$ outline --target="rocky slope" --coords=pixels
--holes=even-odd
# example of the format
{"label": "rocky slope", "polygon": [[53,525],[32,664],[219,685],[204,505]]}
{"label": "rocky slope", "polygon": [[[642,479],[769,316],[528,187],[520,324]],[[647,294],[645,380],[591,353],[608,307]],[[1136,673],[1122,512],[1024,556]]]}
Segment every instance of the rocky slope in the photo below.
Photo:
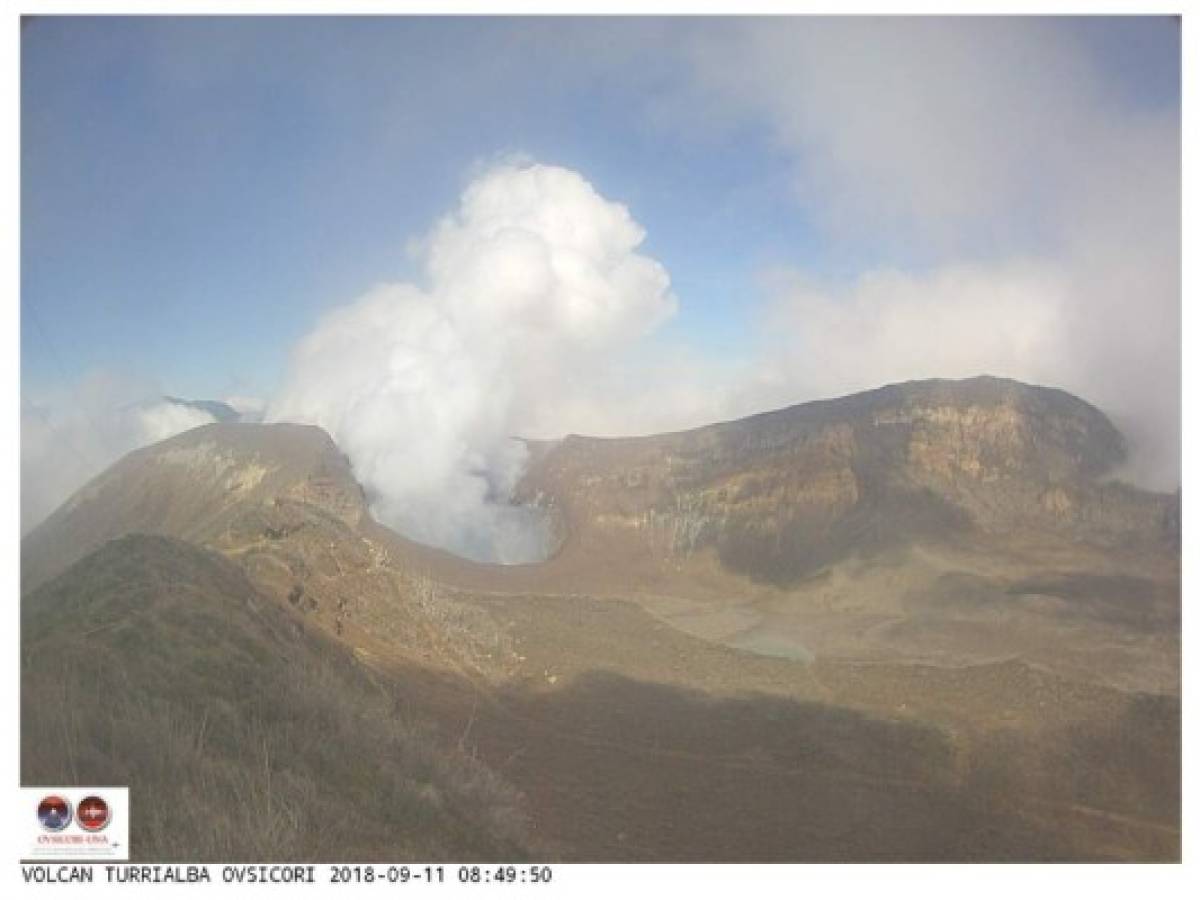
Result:
{"label": "rocky slope", "polygon": [[923,540],[943,540],[974,532],[981,535],[1032,534],[1103,547],[1133,543],[1153,547],[1178,539],[1178,500],[1102,480],[1125,458],[1124,440],[1101,412],[1067,393],[994,378],[978,378],[960,382],[932,381],[896,385],[842,399],[812,403],[676,434],[615,440],[575,437],[537,448],[536,460],[520,486],[520,498],[552,507],[570,546],[620,541],[629,536],[656,555],[683,559],[711,549],[726,568],[769,583],[790,584],[837,560]]}
{"label": "rocky slope", "polygon": [[[271,634],[302,642],[293,651],[264,635],[266,655],[300,653],[300,669],[263,668],[273,684],[317,663],[312,640],[345,654],[346,683],[372,684],[395,715],[437,722],[445,752],[470,751],[526,794],[534,842],[552,855],[585,860],[1174,859],[1179,854],[1179,500],[1105,480],[1125,452],[1120,436],[1100,412],[1065,393],[992,379],[902,385],[676,434],[616,440],[578,438],[537,445],[517,498],[550,510],[563,536],[559,553],[543,564],[509,567],[474,564],[406,540],[374,522],[348,462],[321,430],[299,426],[226,423],[202,427],[129,455],[86,487],[22,542],[23,642],[30,647],[68,633],[81,660],[93,643],[105,654],[124,652],[94,614],[153,584],[153,618],[187,651],[261,630],[234,601],[245,594],[270,605]],[[176,670],[146,674],[137,660],[117,664],[158,693],[195,675],[181,653]],[[210,592],[236,627],[224,630],[191,614]],[[77,618],[68,622],[38,612],[65,604]]]}
{"label": "rocky slope", "polygon": [[536,445],[518,496],[548,508],[562,534],[562,548],[538,576],[555,589],[632,597],[661,619],[694,635],[750,650],[799,658],[904,659],[956,664],[1021,657],[1075,676],[1106,678],[1125,687],[1178,690],[1179,556],[1180,499],[1109,479],[1126,455],[1123,438],[1100,411],[1065,392],[986,377],[965,380],[913,382],[674,434],[622,439],[574,438]]}
{"label": "rocky slope", "polygon": [[131,532],[159,534],[204,542],[241,529],[244,517],[257,514],[279,520],[277,527],[286,528],[287,511],[297,509],[353,528],[366,513],[365,501],[346,461],[326,433],[310,426],[219,423],[190,430],[167,440],[130,453],[86,485],[22,541],[22,589],[28,591],[109,540]]}
{"label": "rocky slope", "polygon": [[[674,434],[624,439],[569,438],[536,447],[516,499],[541,505],[554,517],[563,540],[558,553],[544,564],[505,567],[472,563],[413,543],[374,523],[347,461],[324,432],[305,426],[228,423],[206,426],[132,453],[79,492],[22,543],[22,583],[26,591],[108,540],[136,530],[201,542],[237,558],[258,587],[282,597],[329,628],[383,640],[416,627],[402,599],[427,582],[469,592],[580,594],[631,599],[676,628],[744,649],[799,658],[918,659],[939,663],[988,662],[1017,655],[1068,673],[1109,678],[1122,685],[1171,691],[1178,684],[1179,496],[1144,492],[1105,477],[1125,457],[1123,439],[1101,412],[1069,394],[990,377],[957,382],[914,382]],[[474,644],[451,642],[457,653],[475,654]]]}

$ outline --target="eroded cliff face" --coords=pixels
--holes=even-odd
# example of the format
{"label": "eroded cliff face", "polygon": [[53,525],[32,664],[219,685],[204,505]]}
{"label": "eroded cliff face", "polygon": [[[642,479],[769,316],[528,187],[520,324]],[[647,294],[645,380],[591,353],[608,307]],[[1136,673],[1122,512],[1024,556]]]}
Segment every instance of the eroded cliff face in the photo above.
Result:
{"label": "eroded cliff face", "polygon": [[[1040,663],[1119,676],[1122,684],[1170,687],[1177,679],[1179,497],[1148,493],[1104,479],[1125,453],[1120,436],[1099,411],[1061,392],[990,379],[901,385],[675,434],[616,440],[577,438],[535,446],[519,498],[551,509],[563,539],[560,551],[546,563],[518,567],[476,564],[418,545],[373,522],[347,460],[323,431],[302,425],[208,425],[131,454],[87,486],[22,542],[22,588],[26,592],[106,542],[129,533],[159,534],[201,544],[237,561],[255,586],[362,654],[410,653],[451,666],[506,667],[520,663],[497,625],[463,610],[456,596],[585,596],[630,599],[673,626],[705,639],[787,658],[924,659],[955,664],[1024,654]],[[1129,639],[1129,619],[1156,641]],[[1062,647],[1083,648],[1066,660]]]}
{"label": "eroded cliff face", "polygon": [[920,539],[949,539],[966,532],[998,535],[1041,532],[1095,544],[1170,541],[1177,499],[1102,480],[1125,456],[1124,440],[1101,412],[1064,392],[991,378],[955,382],[914,382],[831,401],[819,402],[672,435],[613,440],[570,437],[536,454],[518,495],[555,509],[570,542],[595,541],[599,532],[635,539],[655,554],[678,559],[712,548],[725,566],[767,582],[789,582],[852,552],[861,554]]}

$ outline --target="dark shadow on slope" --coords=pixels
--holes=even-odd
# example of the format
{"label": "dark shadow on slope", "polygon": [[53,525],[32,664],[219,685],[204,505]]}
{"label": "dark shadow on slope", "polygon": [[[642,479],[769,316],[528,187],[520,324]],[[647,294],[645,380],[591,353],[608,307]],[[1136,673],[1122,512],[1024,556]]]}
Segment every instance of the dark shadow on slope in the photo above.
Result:
{"label": "dark shadow on slope", "polygon": [[[880,719],[847,708],[754,694],[725,698],[595,671],[557,690],[508,690],[489,703],[465,687],[455,709],[444,691],[439,717],[527,795],[539,837],[565,858],[582,861],[735,862],[1027,861],[1179,858],[1178,820],[1162,802],[1178,794],[1178,778],[1167,769],[1156,788],[1162,796],[1147,798],[1141,776],[1162,754],[1152,741],[1139,762],[1134,732],[1124,732],[1133,754],[1111,761],[1095,756],[1094,748],[1120,737],[1121,730],[1084,729],[1077,735],[1019,744],[1035,778],[1008,760],[1009,745],[988,735],[971,745],[947,731],[921,721]],[[1088,804],[1137,798],[1149,803],[1146,814],[1163,813],[1163,821],[1094,812]],[[1081,783],[1069,791],[1053,785],[1064,762],[1086,765],[1078,777],[1110,781],[1116,790],[1098,791]]]}
{"label": "dark shadow on slope", "polygon": [[[1046,729],[1030,725],[954,731],[914,716],[886,718],[838,705],[763,694],[718,695],[595,671],[553,688],[540,679],[498,690],[459,675],[413,666],[372,675],[337,646],[308,633],[282,607],[255,593],[239,570],[223,558],[182,542],[142,536],[116,541],[24,599],[22,613],[22,778],[25,783],[129,783],[133,791],[133,851],[140,860],[511,858],[534,852],[582,861],[898,861],[1178,859],[1178,702],[1141,696],[1097,704],[1093,717]],[[920,671],[920,695],[931,703],[988,702],[1006,666]],[[1062,680],[1045,675],[1033,707],[1073,709]]]}
{"label": "dark shadow on slope", "polygon": [[893,548],[906,546],[923,539],[950,539],[971,529],[971,522],[966,513],[926,488],[900,492],[891,490],[878,496],[868,496],[842,517],[831,520],[815,517],[790,516],[781,521],[763,521],[751,516],[732,518],[726,522],[716,540],[717,553],[724,566],[757,582],[787,588],[838,561],[853,556],[874,556]]}

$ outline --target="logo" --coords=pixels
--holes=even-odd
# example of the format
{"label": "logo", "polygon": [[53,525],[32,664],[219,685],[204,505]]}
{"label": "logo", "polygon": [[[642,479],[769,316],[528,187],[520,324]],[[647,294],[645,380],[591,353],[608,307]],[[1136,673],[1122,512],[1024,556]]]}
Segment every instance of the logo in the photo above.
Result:
{"label": "logo", "polygon": [[91,795],[84,798],[77,807],[76,818],[79,825],[86,832],[98,832],[104,829],[109,823],[111,819],[111,811],[107,802],[99,796]]}
{"label": "logo", "polygon": [[48,795],[43,798],[38,805],[38,818],[44,830],[54,832],[59,832],[66,828],[72,820],[71,806],[69,801],[58,795]]}
{"label": "logo", "polygon": [[[24,834],[21,857],[26,860],[87,861],[94,862],[105,860],[127,861],[129,857],[129,787],[43,785],[20,788],[21,830]],[[32,816],[33,807],[37,807],[37,820]]]}

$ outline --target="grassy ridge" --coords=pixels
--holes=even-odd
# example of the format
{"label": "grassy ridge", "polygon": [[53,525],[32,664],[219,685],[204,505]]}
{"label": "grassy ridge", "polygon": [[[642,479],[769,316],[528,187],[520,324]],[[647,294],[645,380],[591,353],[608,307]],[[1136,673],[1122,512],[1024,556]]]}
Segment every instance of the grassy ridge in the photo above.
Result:
{"label": "grassy ridge", "polygon": [[435,732],[398,714],[390,693],[341,650],[305,632],[289,614],[255,592],[240,570],[216,554],[174,539],[133,535],[108,544],[22,600],[22,783],[130,784],[131,791],[131,849],[135,859],[221,860],[511,858],[527,855],[526,824],[518,795],[482,764],[445,745]]}

